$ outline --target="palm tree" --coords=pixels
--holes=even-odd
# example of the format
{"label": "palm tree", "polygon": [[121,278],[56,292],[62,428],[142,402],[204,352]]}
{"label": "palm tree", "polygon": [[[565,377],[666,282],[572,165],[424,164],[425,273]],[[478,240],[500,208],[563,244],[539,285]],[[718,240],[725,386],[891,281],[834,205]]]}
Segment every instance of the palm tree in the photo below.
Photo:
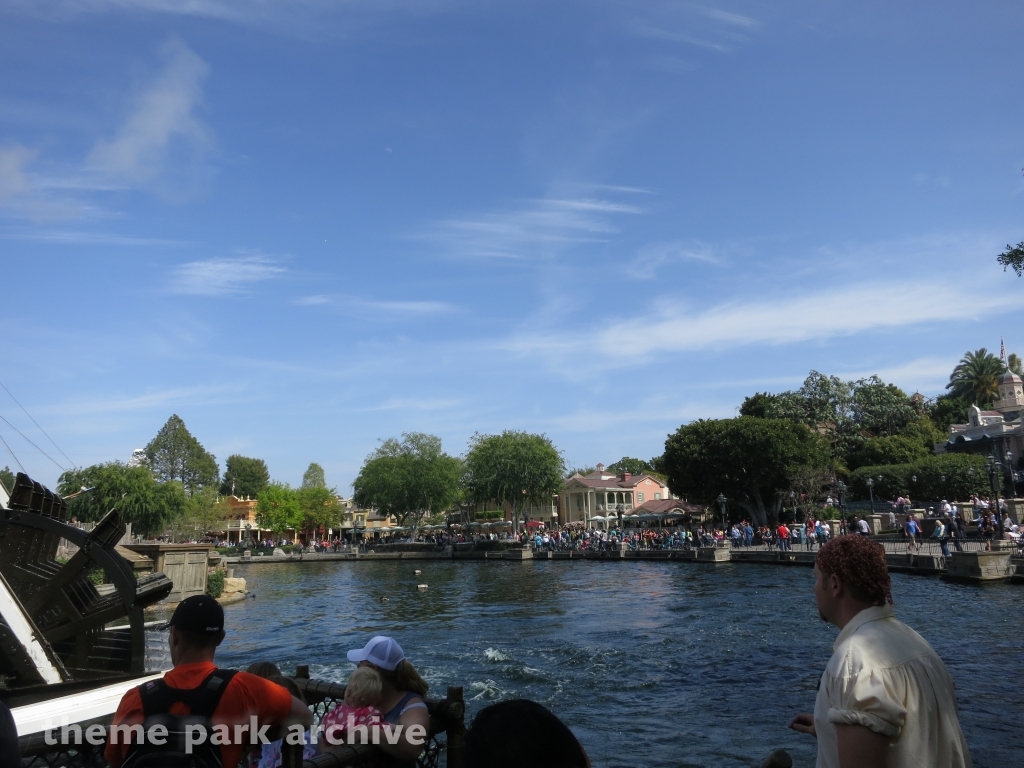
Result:
{"label": "palm tree", "polygon": [[946,387],[953,395],[973,404],[983,407],[991,405],[998,395],[998,379],[1006,370],[1005,364],[995,355],[982,348],[973,352],[968,351],[955,368]]}

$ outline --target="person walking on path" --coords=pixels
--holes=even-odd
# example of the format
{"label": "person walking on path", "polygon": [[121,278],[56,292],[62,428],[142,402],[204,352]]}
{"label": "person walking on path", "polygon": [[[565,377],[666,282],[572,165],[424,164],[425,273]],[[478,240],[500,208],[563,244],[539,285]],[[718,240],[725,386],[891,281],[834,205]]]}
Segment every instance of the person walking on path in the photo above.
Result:
{"label": "person walking on path", "polygon": [[947,545],[947,527],[946,522],[942,519],[937,519],[933,535],[933,537],[936,538],[940,545],[943,556],[950,557]]}
{"label": "person walking on path", "polygon": [[971,758],[958,720],[954,684],[942,660],[919,634],[895,618],[884,549],[881,544],[859,535],[840,536],[823,547],[816,556],[814,594],[821,619],[841,629],[819,684],[814,712],[797,715],[790,723],[791,729],[817,737],[817,768],[861,768],[917,766],[932,768],[972,768]]}
{"label": "person walking on path", "polygon": [[780,551],[785,552],[790,550],[789,542],[790,532],[788,527],[787,527],[784,522],[779,525],[777,530],[779,547]]}
{"label": "person walking on path", "polygon": [[918,522],[915,517],[911,515],[907,519],[905,526],[905,530],[907,538],[907,549],[908,553],[912,549],[919,549],[916,540],[919,530]]}

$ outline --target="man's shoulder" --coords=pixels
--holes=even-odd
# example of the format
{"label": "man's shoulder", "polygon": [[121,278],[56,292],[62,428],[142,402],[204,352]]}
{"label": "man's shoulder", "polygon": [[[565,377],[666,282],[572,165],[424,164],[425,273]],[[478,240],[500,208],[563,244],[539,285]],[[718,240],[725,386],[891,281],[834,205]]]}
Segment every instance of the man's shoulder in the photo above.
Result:
{"label": "man's shoulder", "polygon": [[851,676],[866,670],[893,669],[921,657],[938,657],[934,650],[920,634],[896,618],[891,617],[866,622],[836,646],[834,655],[829,665],[830,672],[836,676]]}

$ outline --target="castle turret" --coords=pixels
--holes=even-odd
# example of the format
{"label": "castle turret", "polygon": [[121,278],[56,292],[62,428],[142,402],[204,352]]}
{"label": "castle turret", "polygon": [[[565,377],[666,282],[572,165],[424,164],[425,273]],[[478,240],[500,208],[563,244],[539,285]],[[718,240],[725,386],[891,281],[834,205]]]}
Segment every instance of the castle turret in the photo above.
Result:
{"label": "castle turret", "polygon": [[1021,377],[1007,370],[999,379],[998,386],[999,398],[994,404],[994,409],[1002,413],[1024,411],[1024,384]]}

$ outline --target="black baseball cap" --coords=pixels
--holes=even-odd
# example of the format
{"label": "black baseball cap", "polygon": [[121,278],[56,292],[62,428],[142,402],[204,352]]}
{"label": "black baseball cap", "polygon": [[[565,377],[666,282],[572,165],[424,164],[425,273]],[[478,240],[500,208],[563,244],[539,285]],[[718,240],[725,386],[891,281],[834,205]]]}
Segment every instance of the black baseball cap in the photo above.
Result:
{"label": "black baseball cap", "polygon": [[222,606],[212,597],[204,594],[191,596],[180,602],[176,608],[168,625],[186,631],[211,635],[221,632],[224,627],[224,614]]}

